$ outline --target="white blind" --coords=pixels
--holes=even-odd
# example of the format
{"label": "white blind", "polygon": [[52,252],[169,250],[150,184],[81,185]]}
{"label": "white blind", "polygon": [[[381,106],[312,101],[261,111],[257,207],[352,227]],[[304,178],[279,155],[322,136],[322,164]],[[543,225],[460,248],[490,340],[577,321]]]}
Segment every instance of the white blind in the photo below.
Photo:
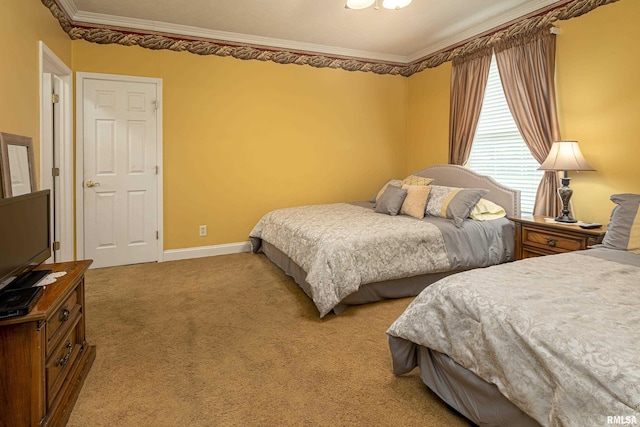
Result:
{"label": "white blind", "polygon": [[543,175],[543,171],[538,171],[539,164],[532,156],[517,128],[507,104],[501,83],[495,56],[492,59],[480,117],[467,166],[477,172],[490,176],[500,183],[521,191],[521,210],[523,214],[532,214],[537,189]]}

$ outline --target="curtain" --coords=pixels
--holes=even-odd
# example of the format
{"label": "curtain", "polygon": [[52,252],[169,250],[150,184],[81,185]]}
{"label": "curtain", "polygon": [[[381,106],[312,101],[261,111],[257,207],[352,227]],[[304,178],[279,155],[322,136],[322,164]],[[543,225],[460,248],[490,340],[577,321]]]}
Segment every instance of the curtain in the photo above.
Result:
{"label": "curtain", "polygon": [[[549,26],[532,33],[518,36],[495,45],[496,59],[506,99],[520,133],[536,161],[540,164],[545,160],[554,141],[561,140],[557,116],[555,82],[555,35],[551,33]],[[561,203],[556,194],[558,186],[558,177],[556,172],[546,171],[538,188],[534,208],[534,215],[557,216],[561,210]]]}
{"label": "curtain", "polygon": [[492,48],[481,50],[470,55],[453,59],[450,88],[449,149],[449,164],[464,165],[468,160],[482,105],[491,62]]}

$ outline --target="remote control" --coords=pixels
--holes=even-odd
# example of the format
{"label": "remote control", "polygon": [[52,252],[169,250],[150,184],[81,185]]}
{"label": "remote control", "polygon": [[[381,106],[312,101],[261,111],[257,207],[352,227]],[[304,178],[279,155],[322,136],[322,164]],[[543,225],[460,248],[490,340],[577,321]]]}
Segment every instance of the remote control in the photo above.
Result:
{"label": "remote control", "polygon": [[603,225],[599,223],[582,223],[578,226],[584,229],[592,229],[599,228]]}

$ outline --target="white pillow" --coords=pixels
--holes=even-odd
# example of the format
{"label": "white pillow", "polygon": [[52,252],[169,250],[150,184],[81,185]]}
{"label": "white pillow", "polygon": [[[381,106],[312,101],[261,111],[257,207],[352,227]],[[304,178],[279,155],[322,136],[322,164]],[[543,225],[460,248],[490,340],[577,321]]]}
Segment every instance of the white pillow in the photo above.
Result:
{"label": "white pillow", "polygon": [[475,220],[484,221],[498,219],[506,216],[506,211],[500,206],[486,199],[481,198],[476,205],[471,211],[469,217]]}

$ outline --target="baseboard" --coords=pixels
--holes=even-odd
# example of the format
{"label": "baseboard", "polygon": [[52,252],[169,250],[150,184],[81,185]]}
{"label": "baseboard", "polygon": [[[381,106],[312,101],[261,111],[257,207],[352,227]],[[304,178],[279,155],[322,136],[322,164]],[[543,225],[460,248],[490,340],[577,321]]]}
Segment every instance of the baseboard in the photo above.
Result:
{"label": "baseboard", "polygon": [[251,248],[250,242],[244,242],[207,246],[168,250],[164,250],[164,257],[163,261],[170,261],[187,259],[204,257],[249,252]]}

